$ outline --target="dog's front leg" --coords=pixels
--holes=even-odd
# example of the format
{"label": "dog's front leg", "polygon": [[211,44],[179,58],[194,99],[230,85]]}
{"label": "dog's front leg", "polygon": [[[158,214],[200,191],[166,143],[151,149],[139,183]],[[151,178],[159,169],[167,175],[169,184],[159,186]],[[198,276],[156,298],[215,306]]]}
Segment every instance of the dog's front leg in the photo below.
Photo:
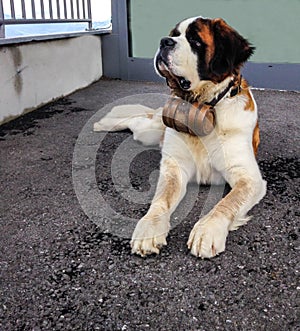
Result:
{"label": "dog's front leg", "polygon": [[197,222],[191,232],[188,242],[188,246],[192,254],[204,258],[210,258],[224,251],[226,240],[229,230],[237,229],[240,225],[244,224],[248,221],[247,212],[265,195],[266,187],[265,181],[262,180],[259,170],[256,171],[255,175],[250,175],[245,168],[234,171],[229,182],[232,188],[231,192],[224,197],[213,209],[211,212]]}
{"label": "dog's front leg", "polygon": [[181,164],[172,157],[163,157],[161,163],[160,174],[156,191],[150,207],[147,213],[137,224],[133,234],[131,242],[132,252],[143,256],[154,253],[158,254],[161,247],[167,244],[166,240],[170,227],[170,216],[186,193],[186,188],[189,177],[187,173],[183,168]]}

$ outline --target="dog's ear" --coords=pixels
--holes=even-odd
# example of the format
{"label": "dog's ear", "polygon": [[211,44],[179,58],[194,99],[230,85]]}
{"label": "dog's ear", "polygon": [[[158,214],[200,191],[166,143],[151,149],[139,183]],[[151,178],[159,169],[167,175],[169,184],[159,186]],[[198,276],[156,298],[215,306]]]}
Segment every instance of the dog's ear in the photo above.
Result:
{"label": "dog's ear", "polygon": [[214,54],[210,62],[209,66],[211,71],[214,75],[221,76],[228,75],[233,73],[239,69],[243,63],[247,61],[248,59],[253,53],[255,49],[250,43],[237,32],[232,28],[222,19],[216,19],[212,21],[212,26],[214,38],[215,49]]}

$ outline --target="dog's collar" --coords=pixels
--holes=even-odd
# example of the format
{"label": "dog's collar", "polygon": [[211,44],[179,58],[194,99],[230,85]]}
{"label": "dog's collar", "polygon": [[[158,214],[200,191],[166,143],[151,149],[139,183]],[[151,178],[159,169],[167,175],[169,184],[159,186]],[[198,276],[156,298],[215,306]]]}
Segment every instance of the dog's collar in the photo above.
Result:
{"label": "dog's collar", "polygon": [[[241,89],[241,85],[242,77],[241,75],[235,75],[237,76],[233,76],[226,88],[222,91],[210,101],[203,102],[203,103],[212,107],[213,107],[225,97],[230,90],[230,95],[228,96],[233,97],[239,93]],[[182,99],[191,103],[198,102],[198,96],[196,96],[191,92],[181,89],[177,81],[169,75],[170,76],[166,77],[167,82],[168,86],[172,89],[172,94]]]}
{"label": "dog's collar", "polygon": [[[230,97],[233,97],[239,93],[241,89],[241,84],[242,76],[239,76],[241,77],[231,80],[226,88],[214,98],[209,102],[206,102],[205,104],[215,107],[216,104],[224,98],[226,94],[230,91]],[[233,86],[236,85],[237,83],[237,86],[232,89]]]}

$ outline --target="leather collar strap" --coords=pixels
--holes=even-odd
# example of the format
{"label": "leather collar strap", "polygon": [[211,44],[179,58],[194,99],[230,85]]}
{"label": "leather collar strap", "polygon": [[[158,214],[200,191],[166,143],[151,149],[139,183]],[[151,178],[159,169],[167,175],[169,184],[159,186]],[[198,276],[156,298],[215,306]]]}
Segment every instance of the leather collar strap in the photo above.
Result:
{"label": "leather collar strap", "polygon": [[[213,107],[224,97],[235,84],[236,80],[231,80],[227,87],[216,97],[209,102],[204,103]],[[230,93],[230,97],[232,97],[238,94],[241,88],[240,84],[241,80],[241,77],[240,77],[238,86],[237,86],[233,89],[232,89]]]}

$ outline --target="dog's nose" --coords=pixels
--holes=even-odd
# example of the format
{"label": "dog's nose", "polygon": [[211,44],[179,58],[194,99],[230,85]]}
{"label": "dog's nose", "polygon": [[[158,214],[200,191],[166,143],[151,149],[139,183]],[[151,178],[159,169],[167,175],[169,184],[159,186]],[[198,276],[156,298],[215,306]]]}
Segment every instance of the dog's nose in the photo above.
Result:
{"label": "dog's nose", "polygon": [[174,47],[176,43],[172,38],[168,37],[161,39],[160,43],[160,47],[162,48],[167,47]]}

